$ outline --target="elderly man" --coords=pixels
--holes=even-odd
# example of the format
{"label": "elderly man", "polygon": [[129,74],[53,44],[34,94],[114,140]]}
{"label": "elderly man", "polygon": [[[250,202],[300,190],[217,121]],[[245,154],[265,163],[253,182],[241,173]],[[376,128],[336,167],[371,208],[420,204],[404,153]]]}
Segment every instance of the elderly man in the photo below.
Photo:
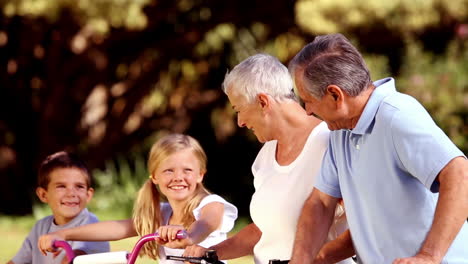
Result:
{"label": "elderly man", "polygon": [[468,162],[463,154],[434,122],[424,108],[413,97],[396,92],[394,79],[388,78],[373,82],[363,58],[342,34],[332,34],[318,37],[299,52],[290,63],[289,68],[300,96],[303,100],[308,114],[318,116],[326,122],[331,131],[328,149],[324,157],[321,170],[314,189],[305,204],[299,220],[291,263],[311,263],[325,239],[338,198],[344,198],[352,240],[359,263],[468,263],[468,226],[466,222],[468,215]]}

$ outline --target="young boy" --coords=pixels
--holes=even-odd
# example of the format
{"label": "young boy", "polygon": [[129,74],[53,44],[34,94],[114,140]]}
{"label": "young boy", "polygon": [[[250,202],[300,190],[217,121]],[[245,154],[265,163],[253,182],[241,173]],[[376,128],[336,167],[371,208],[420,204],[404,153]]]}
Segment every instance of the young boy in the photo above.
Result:
{"label": "young boy", "polygon": [[[41,201],[49,205],[53,214],[42,219],[37,222],[23,243],[22,247],[8,264],[21,264],[32,263],[36,264],[55,263],[67,263],[65,252],[52,253],[48,253],[47,256],[42,255],[38,248],[37,241],[41,235],[67,228],[98,222],[97,217],[86,209],[86,206],[93,196],[94,190],[90,187],[91,181],[91,175],[85,164],[74,155],[63,151],[48,156],[40,166],[38,174],[38,186],[36,190],[37,195]],[[90,242],[74,241],[70,243],[76,255],[104,252],[109,252],[109,242]]]}

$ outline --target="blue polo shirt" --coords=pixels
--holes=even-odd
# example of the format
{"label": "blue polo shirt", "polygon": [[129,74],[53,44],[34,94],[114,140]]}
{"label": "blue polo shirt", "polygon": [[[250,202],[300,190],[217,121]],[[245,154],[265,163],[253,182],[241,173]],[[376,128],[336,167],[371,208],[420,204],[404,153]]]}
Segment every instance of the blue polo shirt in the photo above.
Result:
{"label": "blue polo shirt", "polygon": [[[439,172],[453,159],[463,154],[434,122],[423,106],[410,96],[397,92],[392,77],[374,82],[375,88],[354,130],[337,130],[330,133],[329,147],[323,159],[322,168],[315,187],[326,194],[344,199],[348,222],[359,263],[391,263],[396,258],[413,256],[418,252],[431,226],[438,198],[438,184],[435,180]],[[442,263],[468,263],[468,227],[466,222],[452,244]]]}

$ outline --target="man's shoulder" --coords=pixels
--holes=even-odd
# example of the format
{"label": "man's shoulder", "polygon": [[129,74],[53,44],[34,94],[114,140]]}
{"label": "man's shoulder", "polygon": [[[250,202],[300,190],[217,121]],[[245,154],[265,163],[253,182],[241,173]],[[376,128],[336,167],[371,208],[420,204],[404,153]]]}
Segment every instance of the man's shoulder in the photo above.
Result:
{"label": "man's shoulder", "polygon": [[409,95],[397,92],[389,96],[383,100],[381,105],[376,115],[376,120],[383,121],[384,124],[393,126],[398,125],[408,126],[411,125],[415,125],[415,123],[425,123],[432,120],[431,116],[429,114],[422,104],[413,97]]}
{"label": "man's shoulder", "polygon": [[417,113],[420,111],[425,111],[425,110],[421,103],[416,99],[410,95],[398,92],[395,92],[388,96],[383,99],[379,108],[378,114],[385,113],[399,112],[410,113]]}

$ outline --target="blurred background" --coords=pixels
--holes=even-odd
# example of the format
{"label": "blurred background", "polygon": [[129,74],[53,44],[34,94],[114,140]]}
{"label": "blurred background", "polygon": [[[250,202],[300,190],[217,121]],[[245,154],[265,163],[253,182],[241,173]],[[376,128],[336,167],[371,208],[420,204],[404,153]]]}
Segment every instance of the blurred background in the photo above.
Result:
{"label": "blurred background", "polygon": [[0,4],[0,145],[0,233],[4,233],[0,261],[7,261],[16,251],[35,220],[50,213],[34,196],[37,165],[47,155],[62,149],[77,152],[94,171],[96,193],[90,207],[102,220],[129,217],[135,194],[147,176],[146,159],[150,147],[159,136],[172,132],[186,133],[198,139],[208,154],[208,172],[205,179],[206,187],[236,204],[241,216],[239,226],[249,222],[248,207],[253,190],[250,166],[261,146],[247,129],[237,127],[235,114],[221,89],[221,83],[227,71],[247,57],[259,52],[271,53],[286,64],[307,43],[317,35],[340,32],[350,39],[364,55],[374,80],[393,75],[399,90],[415,97],[425,106],[436,122],[466,155],[468,148],[468,0],[424,0],[404,1],[356,0],[352,1],[332,0],[225,0],[2,0]]}

